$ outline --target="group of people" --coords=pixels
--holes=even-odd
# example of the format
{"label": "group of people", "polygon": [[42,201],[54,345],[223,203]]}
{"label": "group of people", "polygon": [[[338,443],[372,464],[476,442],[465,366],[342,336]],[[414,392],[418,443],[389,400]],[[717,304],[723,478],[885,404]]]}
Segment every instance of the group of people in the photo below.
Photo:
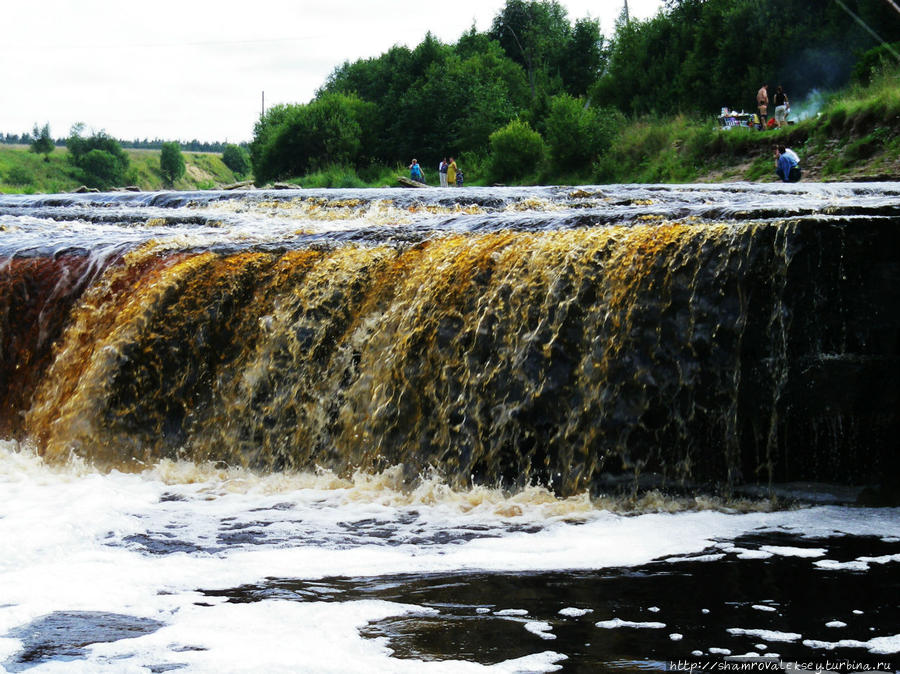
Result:
{"label": "group of people", "polygon": [[[790,108],[790,103],[787,95],[781,85],[777,86],[771,102],[775,105],[773,123],[767,123],[769,99],[768,86],[765,82],[757,93],[757,103],[762,130],[772,125],[781,128],[787,125],[786,119]],[[795,152],[784,145],[776,145],[774,149],[776,175],[784,182],[798,182],[801,178],[800,158]]]}
{"label": "group of people", "polygon": [[774,123],[768,123],[768,108],[770,100],[768,90],[768,84],[764,83],[757,93],[757,101],[758,111],[762,129],[772,126],[783,127],[787,125],[787,116],[790,110],[790,105],[789,100],[781,85],[778,86],[773,96],[771,101],[774,105]]}
{"label": "group of people", "polygon": [[[443,158],[439,165],[438,171],[440,178],[440,183],[441,187],[455,186],[460,187],[463,185],[464,177],[463,173],[458,167],[453,157],[450,157],[448,163],[447,158]],[[415,181],[425,184],[424,172],[415,157],[410,165],[410,178]]]}

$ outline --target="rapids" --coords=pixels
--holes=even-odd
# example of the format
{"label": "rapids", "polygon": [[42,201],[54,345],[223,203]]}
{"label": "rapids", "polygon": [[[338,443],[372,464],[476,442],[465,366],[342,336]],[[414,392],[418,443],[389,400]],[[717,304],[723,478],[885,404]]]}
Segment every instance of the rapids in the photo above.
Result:
{"label": "rapids", "polygon": [[470,672],[635,671],[704,668],[898,671],[900,515],[896,505],[900,409],[900,185],[884,183],[338,190],[0,196],[0,668],[14,672]]}

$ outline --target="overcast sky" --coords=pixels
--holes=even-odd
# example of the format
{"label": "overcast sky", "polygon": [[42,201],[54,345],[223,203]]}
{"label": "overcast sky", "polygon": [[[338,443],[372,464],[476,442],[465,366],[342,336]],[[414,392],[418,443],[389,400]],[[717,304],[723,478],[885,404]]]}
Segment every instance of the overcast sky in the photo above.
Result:
{"label": "overcast sky", "polygon": [[[102,130],[119,139],[150,138],[238,142],[250,139],[261,108],[263,91],[267,107],[276,103],[307,103],[335,67],[347,60],[377,56],[396,44],[415,47],[429,30],[444,42],[453,43],[474,23],[479,31],[487,30],[506,0],[461,0],[406,2],[395,0],[265,0],[238,3],[191,0],[156,0],[152,3],[123,0],[3,0],[0,48],[0,133],[22,133],[49,122],[53,137],[65,137],[74,123],[83,121],[88,132]],[[602,32],[610,36],[624,0],[562,0],[571,21],[588,16],[599,19]],[[630,16],[645,19],[656,14],[663,0],[628,0]]]}

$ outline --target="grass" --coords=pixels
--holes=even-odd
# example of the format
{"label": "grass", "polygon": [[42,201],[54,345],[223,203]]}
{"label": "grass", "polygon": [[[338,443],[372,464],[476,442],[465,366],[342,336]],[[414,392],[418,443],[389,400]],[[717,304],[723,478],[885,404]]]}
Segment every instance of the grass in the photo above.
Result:
{"label": "grass", "polygon": [[[0,193],[58,193],[74,191],[82,184],[78,171],[70,164],[66,148],[56,148],[47,158],[29,151],[28,146],[0,144]],[[239,181],[241,177],[236,175],[224,165],[219,154],[209,153],[183,153],[186,165],[185,175],[172,186],[167,186],[161,175],[158,150],[126,149],[130,162],[128,182],[148,191],[153,191],[173,188],[183,190],[211,189]]]}
{"label": "grass", "polygon": [[869,178],[900,179],[900,70],[883,71],[867,86],[856,85],[825,97],[820,114],[783,129],[763,132],[742,128],[720,131],[714,118],[696,120],[683,116],[634,120],[623,127],[609,150],[596,161],[592,179],[602,183],[633,182],[698,182],[730,180],[774,181],[772,146],[780,143],[792,147],[800,153],[805,179],[847,180]]}
{"label": "grass", "polygon": [[[774,182],[772,147],[775,143],[791,146],[800,154],[805,180],[900,179],[900,69],[894,68],[876,74],[869,85],[855,85],[823,97],[820,114],[783,129],[763,132],[742,128],[721,131],[713,117],[699,119],[683,115],[636,119],[624,124],[609,150],[597,158],[591,170],[561,175],[544,166],[523,179],[518,184],[669,183],[733,181]],[[57,148],[46,160],[23,146],[0,145],[0,193],[52,193],[72,191],[82,184],[64,148]],[[182,190],[211,189],[246,179],[231,172],[216,153],[185,152],[186,174],[172,186],[166,186],[160,174],[158,150],[126,150],[131,160],[130,182],[145,190],[177,189]],[[335,164],[289,182],[305,188],[343,188],[396,186],[398,176],[409,175],[406,167],[399,164],[394,166],[374,165],[360,170]],[[475,153],[463,153],[457,163],[465,173],[465,185],[489,185],[487,175],[488,157]],[[430,185],[438,185],[436,171],[426,176]]]}

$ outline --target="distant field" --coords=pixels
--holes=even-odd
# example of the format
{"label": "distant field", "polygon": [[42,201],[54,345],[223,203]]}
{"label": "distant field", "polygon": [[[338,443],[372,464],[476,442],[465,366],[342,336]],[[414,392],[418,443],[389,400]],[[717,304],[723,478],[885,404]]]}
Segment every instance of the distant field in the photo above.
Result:
{"label": "distant field", "polygon": [[[82,183],[77,170],[69,163],[67,149],[58,147],[49,156],[47,161],[41,156],[29,151],[29,146],[20,144],[0,144],[0,193],[51,193],[70,192],[79,188]],[[233,183],[247,178],[235,175],[222,161],[221,154],[206,152],[183,152],[186,166],[185,175],[170,187],[165,184],[160,174],[159,161],[160,151],[151,149],[124,149],[131,162],[130,183],[148,191],[167,189],[187,190],[210,189]]]}

